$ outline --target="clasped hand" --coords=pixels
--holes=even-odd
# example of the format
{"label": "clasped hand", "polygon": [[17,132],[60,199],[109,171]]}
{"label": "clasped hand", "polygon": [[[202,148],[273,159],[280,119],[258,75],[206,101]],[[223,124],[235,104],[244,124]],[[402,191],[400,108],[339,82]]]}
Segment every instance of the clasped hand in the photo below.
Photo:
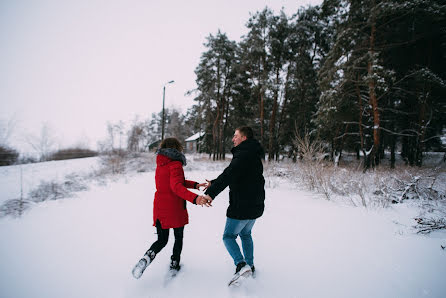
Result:
{"label": "clasped hand", "polygon": [[[213,200],[209,195],[205,194],[197,197],[196,202],[197,205],[201,205],[203,208],[203,206],[210,207],[212,206],[212,200]],[[196,188],[199,189],[201,188],[199,187],[203,187],[203,190],[206,190],[211,184],[211,182],[210,181],[206,179],[206,182],[198,184]]]}
{"label": "clasped hand", "polygon": [[207,188],[211,185],[211,181],[210,181],[206,179],[206,182],[197,184],[196,189],[201,189],[199,188],[203,187],[203,190],[207,190]]}
{"label": "clasped hand", "polygon": [[209,207],[213,206],[212,205],[212,198],[208,195],[199,195],[196,200],[196,204],[199,205]]}

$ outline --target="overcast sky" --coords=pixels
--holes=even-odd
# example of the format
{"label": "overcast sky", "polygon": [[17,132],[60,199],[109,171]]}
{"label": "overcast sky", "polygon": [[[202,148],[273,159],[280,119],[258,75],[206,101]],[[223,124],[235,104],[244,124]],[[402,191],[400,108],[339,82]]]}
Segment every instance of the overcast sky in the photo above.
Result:
{"label": "overcast sky", "polygon": [[282,6],[289,17],[300,7],[320,4],[322,0],[264,0],[223,0],[219,1],[199,0],[156,1],[150,0],[0,0],[0,131],[3,135],[8,122],[13,124],[12,133],[8,140],[9,146],[18,147],[29,135],[38,135],[44,122],[50,127],[56,143],[61,146],[69,146],[80,143],[95,148],[97,140],[105,137],[107,121],[116,122],[120,120],[129,122],[138,115],[141,120],[162,109],[162,90],[165,83],[173,79],[176,83],[166,86],[166,107],[180,107],[184,113],[193,103],[192,97],[185,96],[185,92],[196,88],[194,71],[204,50],[203,43],[209,34],[215,35],[219,28],[229,39],[239,41],[241,36],[247,33],[245,25],[250,15],[268,6],[278,15]]}

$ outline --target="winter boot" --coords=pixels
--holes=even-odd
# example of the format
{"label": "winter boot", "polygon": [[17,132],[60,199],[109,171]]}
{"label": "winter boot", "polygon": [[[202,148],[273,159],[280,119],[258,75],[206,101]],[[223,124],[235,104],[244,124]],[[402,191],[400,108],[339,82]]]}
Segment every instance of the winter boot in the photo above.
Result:
{"label": "winter boot", "polygon": [[245,263],[247,262],[242,262],[236,265],[236,271],[233,277],[230,281],[228,285],[229,286],[235,286],[239,285],[240,282],[240,278],[245,279],[251,276],[252,276],[252,270],[250,266]]}
{"label": "winter boot", "polygon": [[175,259],[172,257],[171,256],[171,261],[170,268],[171,272],[173,270],[178,271],[182,268],[181,267],[179,263],[179,259]]}
{"label": "winter boot", "polygon": [[251,267],[246,264],[246,262],[242,262],[238,264],[237,263],[236,270],[235,274],[244,275],[246,275],[246,273],[251,274],[252,272]]}
{"label": "winter boot", "polygon": [[132,273],[135,279],[139,279],[142,275],[144,271],[151,262],[152,262],[156,255],[154,251],[150,250],[148,250],[143,257],[139,261],[135,266],[132,271]]}
{"label": "winter boot", "polygon": [[251,267],[252,275],[252,276],[254,279],[256,275],[255,272],[255,267],[253,264]]}

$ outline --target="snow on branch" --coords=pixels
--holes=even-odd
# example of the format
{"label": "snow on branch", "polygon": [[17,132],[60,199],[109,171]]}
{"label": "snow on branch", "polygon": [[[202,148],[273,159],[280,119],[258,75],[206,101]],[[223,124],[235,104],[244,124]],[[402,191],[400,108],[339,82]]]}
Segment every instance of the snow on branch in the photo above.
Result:
{"label": "snow on branch", "polygon": [[418,230],[417,233],[420,234],[428,234],[434,231],[439,230],[446,229],[446,222],[445,218],[431,218],[427,219],[423,218],[414,218],[417,223],[416,227],[414,228]]}

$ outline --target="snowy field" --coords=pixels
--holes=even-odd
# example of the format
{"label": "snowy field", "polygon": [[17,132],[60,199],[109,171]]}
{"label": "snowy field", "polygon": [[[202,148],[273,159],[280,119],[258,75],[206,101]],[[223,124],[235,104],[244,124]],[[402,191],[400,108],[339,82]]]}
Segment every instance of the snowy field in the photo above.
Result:
{"label": "snowy field", "polygon": [[[0,298],[49,298],[74,297],[78,298],[163,297],[412,297],[446,297],[446,251],[440,247],[446,245],[446,232],[436,232],[426,236],[416,234],[412,227],[418,211],[415,205],[409,203],[394,205],[385,209],[371,209],[349,207],[323,199],[319,196],[304,190],[284,177],[267,177],[265,213],[256,223],[253,229],[257,278],[248,281],[239,288],[230,289],[226,286],[235,269],[222,241],[228,197],[228,189],[219,195],[210,209],[188,204],[190,224],[186,226],[180,274],[167,284],[165,280],[173,244],[173,232],[167,245],[138,281],[131,276],[133,266],[156,238],[155,229],[152,225],[152,205],[155,188],[153,171],[125,175],[109,180],[106,185],[91,182],[88,190],[80,192],[73,198],[42,202],[33,206],[20,218],[5,217],[0,219]],[[73,160],[68,167],[59,162],[32,165],[36,182],[42,177],[58,177],[74,171],[87,171],[97,166],[97,159]],[[216,178],[226,163],[212,163],[200,160],[192,161],[185,168],[186,178],[199,181]],[[1,197],[7,199],[17,196],[17,167],[2,167],[0,171]]]}
{"label": "snowy field", "polygon": [[6,166],[0,167],[0,204],[6,200],[20,198],[21,192],[22,190],[24,197],[30,191],[43,181],[60,181],[70,174],[77,175],[85,175],[90,173],[99,168],[99,157],[91,157],[89,158],[75,159],[69,160],[53,161],[37,163],[25,164],[17,166]]}

